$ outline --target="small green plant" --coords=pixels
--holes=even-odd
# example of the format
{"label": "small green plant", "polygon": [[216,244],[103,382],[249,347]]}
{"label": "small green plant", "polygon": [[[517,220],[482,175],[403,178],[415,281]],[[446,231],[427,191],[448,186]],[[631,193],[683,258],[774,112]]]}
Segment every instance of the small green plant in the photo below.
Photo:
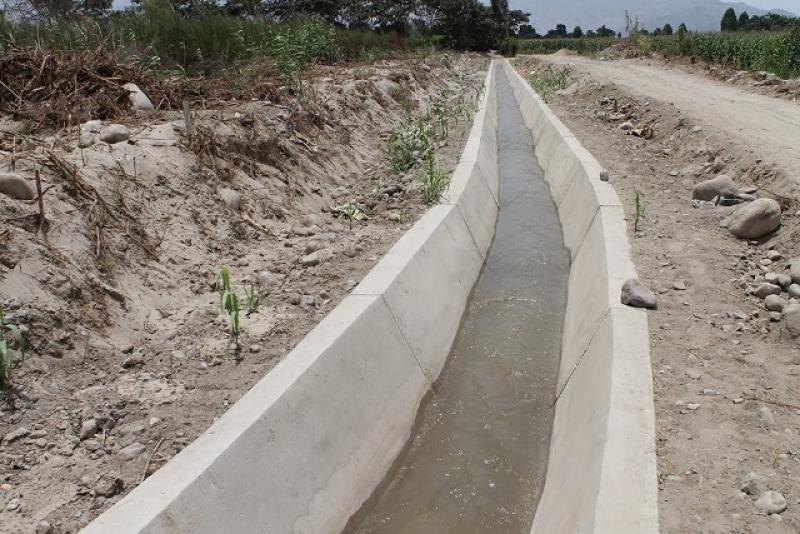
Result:
{"label": "small green plant", "polygon": [[240,324],[240,316],[239,301],[238,297],[231,287],[230,276],[229,269],[225,266],[221,266],[217,274],[216,285],[217,290],[220,295],[220,307],[222,312],[228,317],[231,335],[237,347],[239,346]]}
{"label": "small green plant", "polygon": [[[12,384],[12,372],[20,366],[24,361],[27,350],[27,340],[22,330],[19,326],[5,323],[5,315],[3,307],[0,305],[0,390],[7,390],[11,388]],[[11,341],[8,340],[8,333],[11,337]]]}
{"label": "small green plant", "polygon": [[634,225],[634,230],[636,233],[639,229],[640,224],[642,220],[647,218],[646,203],[643,198],[637,190],[635,193],[635,202]]}
{"label": "small green plant", "polygon": [[423,199],[426,204],[430,205],[438,202],[448,182],[447,175],[440,169],[436,163],[435,157],[433,150],[429,150],[427,156],[427,168],[422,177],[423,185]]}
{"label": "small green plant", "polygon": [[366,219],[366,213],[364,209],[355,199],[338,208],[338,217],[346,219],[349,224],[349,229],[352,230],[354,220],[355,221]]}
{"label": "small green plant", "polygon": [[553,92],[566,89],[569,84],[570,77],[572,73],[572,68],[567,66],[559,68],[556,68],[548,64],[542,69],[536,71],[531,74],[530,81],[532,88],[546,100]]}
{"label": "small green plant", "polygon": [[259,309],[261,296],[260,295],[257,288],[252,284],[244,289],[245,294],[245,298],[248,310],[248,316],[254,313],[257,313]]}

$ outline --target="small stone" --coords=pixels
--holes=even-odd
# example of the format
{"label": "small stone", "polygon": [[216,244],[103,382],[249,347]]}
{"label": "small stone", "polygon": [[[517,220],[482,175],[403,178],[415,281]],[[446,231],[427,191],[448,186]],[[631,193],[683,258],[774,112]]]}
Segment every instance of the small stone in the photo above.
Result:
{"label": "small stone", "polygon": [[89,438],[95,434],[97,430],[97,424],[96,420],[92,418],[93,419],[88,419],[83,422],[79,434],[79,439],[82,440]]}
{"label": "small stone", "polygon": [[123,448],[119,451],[118,456],[123,460],[128,461],[137,457],[141,455],[147,448],[142,444],[137,442],[135,442]]}
{"label": "small stone", "polygon": [[687,287],[684,281],[680,280],[674,283],[673,284],[673,289],[674,289],[678,291],[684,291],[688,288]]}
{"label": "small stone", "polygon": [[769,427],[774,426],[775,422],[774,416],[771,410],[766,406],[760,406],[758,410],[758,415],[761,420]]}
{"label": "small stone", "polygon": [[790,276],[786,274],[782,273],[777,275],[777,284],[784,290],[788,290],[792,282]]}
{"label": "small stone", "polygon": [[632,122],[628,121],[627,121],[620,124],[619,129],[623,130],[624,131],[628,131],[633,130],[635,126]]}
{"label": "small stone", "polygon": [[610,175],[608,171],[603,169],[600,173],[600,180],[604,182],[609,182],[610,180]]}
{"label": "small stone", "polygon": [[798,284],[790,284],[788,288],[788,292],[791,298],[800,298],[800,285]]}
{"label": "small stone", "polygon": [[800,284],[800,258],[796,258],[791,260],[791,264],[789,272],[789,276],[791,277],[793,283]]}
{"label": "small stone", "polygon": [[773,263],[773,261],[767,258],[761,258],[763,259],[759,260],[759,264],[766,267],[771,266]]}
{"label": "small stone", "polygon": [[46,521],[40,521],[35,528],[35,534],[52,534],[53,530],[52,526]]}
{"label": "small stone", "polygon": [[300,259],[300,264],[307,267],[311,266],[315,266],[329,259],[332,254],[329,249],[321,249],[307,255]]}
{"label": "small stone", "polygon": [[770,312],[769,316],[771,322],[775,322],[776,323],[781,321],[782,319],[782,313],[773,311],[774,312]]}
{"label": "small stone", "polygon": [[763,283],[757,287],[753,293],[757,298],[765,299],[771,295],[779,295],[783,292],[779,286],[769,283]]}
{"label": "small stone", "polygon": [[760,495],[767,490],[765,479],[761,476],[753,472],[750,472],[744,477],[740,483],[739,489],[744,493],[750,495]]}
{"label": "small stone", "polygon": [[226,206],[230,209],[234,211],[239,211],[241,207],[241,197],[239,193],[229,188],[220,188],[218,191],[220,198]]}
{"label": "small stone", "polygon": [[698,200],[710,201],[719,196],[726,195],[734,195],[738,193],[738,189],[732,179],[726,175],[720,175],[715,178],[698,183],[693,189],[692,198]]}
{"label": "small stone", "polygon": [[0,173],[0,193],[17,200],[32,200],[36,197],[36,193],[32,185],[20,175],[12,173]]}
{"label": "small stone", "polygon": [[152,427],[156,426],[157,425],[161,422],[161,419],[157,417],[151,417],[149,420],[149,426]]}
{"label": "small stone", "polygon": [[699,372],[693,369],[688,369],[685,373],[687,377],[693,380],[699,380],[702,378],[702,374]]}
{"label": "small stone", "polygon": [[2,441],[5,443],[10,443],[14,441],[23,437],[27,436],[30,432],[26,427],[20,427],[6,434],[5,434]]}
{"label": "small stone", "polygon": [[760,198],[752,202],[742,205],[726,220],[726,225],[729,231],[736,237],[742,239],[759,239],[777,230],[781,224],[781,208],[778,202],[769,198]]}
{"label": "small stone", "polygon": [[779,514],[786,510],[787,506],[787,502],[784,496],[780,493],[772,490],[764,491],[756,502],[756,508],[761,512],[768,515]]}
{"label": "small stone", "polygon": [[78,144],[79,148],[87,148],[93,145],[95,141],[95,135],[90,132],[84,131],[80,133]]}
{"label": "small stone", "polygon": [[771,260],[774,261],[780,260],[782,257],[781,253],[776,250],[772,249],[767,251],[766,257]]}
{"label": "small stone", "polygon": [[130,131],[124,125],[118,124],[111,124],[101,129],[98,137],[102,141],[109,144],[114,144],[126,141],[130,138]]}
{"label": "small stone", "polygon": [[621,291],[621,303],[629,306],[638,308],[657,309],[657,301],[653,292],[639,282],[639,280],[631,278],[627,280],[624,284]]}
{"label": "small stone", "polygon": [[307,214],[303,216],[301,223],[304,227],[309,228],[314,226],[321,227],[323,223],[321,217],[317,214]]}
{"label": "small stone", "polygon": [[690,403],[686,405],[686,407],[688,410],[695,411],[701,406],[699,403]]}
{"label": "small stone", "polygon": [[691,130],[692,133],[698,133],[702,131],[702,127],[698,126],[694,126]]}
{"label": "small stone", "polygon": [[47,445],[47,440],[43,438],[38,438],[33,440],[34,445],[35,445],[41,449],[44,449]]}
{"label": "small stone", "polygon": [[301,301],[301,305],[305,307],[312,307],[316,305],[316,300],[314,296],[310,295],[303,295]]}
{"label": "small stone", "polygon": [[298,305],[300,304],[302,299],[300,294],[296,293],[294,293],[289,295],[289,299],[290,304],[294,305]]}
{"label": "small stone", "polygon": [[13,498],[7,503],[6,510],[9,511],[14,511],[20,508],[21,504],[21,502],[19,498]]}
{"label": "small stone", "polygon": [[82,442],[82,446],[88,451],[93,452],[100,450],[102,447],[99,441],[93,438],[89,438]]}
{"label": "small stone", "polygon": [[144,365],[144,357],[140,354],[133,354],[124,359],[121,365],[122,368],[129,369],[135,367]]}
{"label": "small stone", "polygon": [[134,349],[134,345],[130,344],[128,344],[120,347],[120,352],[123,354],[128,354],[132,353]]}
{"label": "small stone", "polygon": [[95,484],[93,488],[94,491],[97,495],[108,498],[112,497],[118,493],[124,486],[122,480],[114,476],[106,474],[101,477]]}
{"label": "small stone", "polygon": [[773,312],[781,312],[787,304],[785,300],[777,295],[773,294],[767,296],[764,301],[766,309]]}

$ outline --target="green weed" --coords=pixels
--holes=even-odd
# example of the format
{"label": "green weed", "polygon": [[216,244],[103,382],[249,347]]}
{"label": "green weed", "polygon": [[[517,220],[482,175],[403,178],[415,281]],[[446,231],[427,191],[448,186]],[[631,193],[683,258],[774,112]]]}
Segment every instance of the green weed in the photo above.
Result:
{"label": "green weed", "polygon": [[545,101],[553,92],[566,89],[569,84],[570,77],[572,73],[572,68],[567,66],[558,68],[548,64],[531,74],[530,81],[532,87]]}
{"label": "green weed", "polygon": [[[19,326],[5,323],[5,315],[3,307],[0,305],[0,390],[7,390],[11,388],[12,384],[12,372],[18,368],[24,361],[27,351],[27,340],[25,335]],[[10,333],[11,340],[8,339]]]}
{"label": "green weed", "polygon": [[349,202],[338,208],[338,217],[346,219],[349,224],[349,229],[352,230],[354,220],[355,221],[366,219],[366,213],[363,207],[354,200]]}
{"label": "green weed", "polygon": [[643,198],[637,190],[635,193],[635,202],[634,225],[634,231],[638,232],[640,225],[641,221],[647,218],[646,203]]}
{"label": "green weed", "polygon": [[240,324],[240,314],[239,301],[238,297],[231,287],[230,274],[228,267],[223,266],[219,268],[216,280],[216,288],[220,296],[220,306],[221,310],[227,317],[229,321],[230,333],[237,347],[239,346]]}
{"label": "green weed", "polygon": [[438,202],[444,190],[448,183],[447,175],[440,169],[436,163],[435,156],[431,149],[427,156],[427,168],[425,172],[422,176],[423,188],[423,199],[426,204],[430,205]]}
{"label": "green weed", "polygon": [[245,287],[244,291],[245,293],[245,298],[248,310],[248,315],[258,312],[260,305],[261,296],[256,287],[252,283],[249,287]]}

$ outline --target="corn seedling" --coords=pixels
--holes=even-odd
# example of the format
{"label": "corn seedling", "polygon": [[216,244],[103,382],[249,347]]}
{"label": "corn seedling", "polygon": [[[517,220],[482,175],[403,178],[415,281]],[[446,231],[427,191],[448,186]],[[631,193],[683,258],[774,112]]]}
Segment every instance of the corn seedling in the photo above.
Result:
{"label": "corn seedling", "polygon": [[635,193],[635,202],[634,225],[634,230],[636,233],[639,229],[640,222],[647,217],[646,204],[643,198],[637,190]]}
{"label": "corn seedling", "polygon": [[[27,340],[22,330],[19,326],[5,323],[4,307],[0,306],[0,390],[7,390],[11,388],[12,384],[12,372],[20,366],[24,361],[27,350]],[[11,339],[10,343],[8,338],[10,333]]]}
{"label": "corn seedling", "polygon": [[248,315],[255,313],[257,313],[260,305],[260,300],[261,296],[255,286],[251,284],[250,286],[245,288],[245,297],[247,305],[248,311]]}
{"label": "corn seedling", "polygon": [[423,185],[423,199],[426,204],[433,204],[438,202],[445,187],[447,186],[448,180],[444,172],[440,169],[436,163],[434,153],[430,149],[427,156],[427,168],[422,177]]}
{"label": "corn seedling", "polygon": [[544,68],[531,74],[530,81],[532,88],[546,100],[553,92],[566,89],[568,87],[569,81],[572,71],[570,67],[555,68],[551,65],[546,65]]}
{"label": "corn seedling", "polygon": [[222,266],[217,273],[216,286],[217,290],[220,295],[220,307],[222,312],[228,317],[231,335],[238,347],[239,336],[240,332],[240,318],[239,299],[231,287],[230,278],[230,273],[228,267]]}
{"label": "corn seedling", "polygon": [[366,214],[364,208],[354,200],[349,202],[338,208],[338,217],[346,219],[349,224],[349,230],[350,228],[352,231],[353,221],[362,220],[366,218]]}

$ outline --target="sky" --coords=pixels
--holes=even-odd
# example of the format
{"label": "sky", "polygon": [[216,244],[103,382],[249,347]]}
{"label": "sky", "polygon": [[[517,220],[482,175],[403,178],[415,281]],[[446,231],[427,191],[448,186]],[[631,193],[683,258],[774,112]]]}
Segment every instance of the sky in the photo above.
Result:
{"label": "sky", "polygon": [[800,12],[800,0],[742,0],[746,3],[764,9],[783,9],[795,13]]}

